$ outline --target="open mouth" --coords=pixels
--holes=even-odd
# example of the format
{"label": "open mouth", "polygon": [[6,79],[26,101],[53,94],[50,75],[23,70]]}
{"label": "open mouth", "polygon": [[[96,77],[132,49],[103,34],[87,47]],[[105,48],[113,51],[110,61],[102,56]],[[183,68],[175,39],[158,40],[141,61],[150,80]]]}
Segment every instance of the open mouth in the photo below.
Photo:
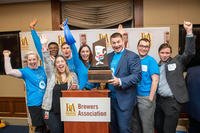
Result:
{"label": "open mouth", "polygon": [[63,65],[59,65],[58,68],[59,71],[62,72],[65,70],[65,66]]}
{"label": "open mouth", "polygon": [[115,47],[115,50],[118,51],[122,48],[120,47]]}
{"label": "open mouth", "polygon": [[34,68],[38,66],[37,65],[36,63],[30,63],[30,67]]}
{"label": "open mouth", "polygon": [[83,59],[87,60],[88,58],[88,56],[83,56]]}

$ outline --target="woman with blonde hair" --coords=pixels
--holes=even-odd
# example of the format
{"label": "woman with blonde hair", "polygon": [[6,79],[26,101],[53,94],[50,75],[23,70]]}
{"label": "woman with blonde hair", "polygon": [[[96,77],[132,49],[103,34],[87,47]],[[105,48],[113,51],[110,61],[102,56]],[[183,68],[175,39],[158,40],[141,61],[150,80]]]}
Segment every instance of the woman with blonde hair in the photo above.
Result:
{"label": "woman with blonde hair", "polygon": [[78,87],[78,82],[76,74],[70,71],[66,63],[66,62],[65,58],[61,55],[58,55],[55,57],[54,64],[53,66],[51,63],[50,55],[46,48],[45,49],[43,45],[43,53],[45,68],[47,76],[47,82],[51,82],[51,84],[47,84],[48,89],[49,88],[48,92],[46,92],[44,97],[43,104],[45,103],[49,103],[44,105],[49,105],[49,110],[44,110],[44,116],[45,122],[48,127],[49,128],[51,133],[63,133],[63,123],[61,122],[60,105],[60,97],[62,96],[61,92],[62,90],[77,89]]}
{"label": "woman with blonde hair", "polygon": [[41,107],[43,98],[46,88],[46,76],[45,71],[43,66],[38,66],[38,61],[39,59],[36,53],[32,51],[31,51],[26,54],[27,60],[27,66],[23,68],[19,69],[13,69],[11,65],[10,58],[10,54],[12,53],[8,50],[4,50],[3,52],[4,58],[4,65],[6,74],[14,77],[21,78],[25,81],[26,89],[26,93],[28,110],[30,114],[32,123],[32,125],[36,127],[35,132],[36,133],[43,133],[45,128],[44,125],[44,121],[42,115],[42,111]]}

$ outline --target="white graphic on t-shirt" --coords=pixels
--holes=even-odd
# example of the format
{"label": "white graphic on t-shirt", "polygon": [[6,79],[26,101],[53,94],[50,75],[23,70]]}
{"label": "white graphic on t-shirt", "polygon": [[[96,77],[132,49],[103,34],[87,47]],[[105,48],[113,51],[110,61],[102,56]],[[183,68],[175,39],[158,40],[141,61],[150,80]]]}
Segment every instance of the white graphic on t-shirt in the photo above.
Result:
{"label": "white graphic on t-shirt", "polygon": [[44,81],[42,81],[44,80],[40,81],[39,86],[41,89],[45,89],[46,85]]}

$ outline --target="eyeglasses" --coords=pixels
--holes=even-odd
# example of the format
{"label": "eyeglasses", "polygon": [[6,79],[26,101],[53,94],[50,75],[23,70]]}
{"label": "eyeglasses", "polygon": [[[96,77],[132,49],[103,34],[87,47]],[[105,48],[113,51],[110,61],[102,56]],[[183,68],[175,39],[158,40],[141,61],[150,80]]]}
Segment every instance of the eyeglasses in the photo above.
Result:
{"label": "eyeglasses", "polygon": [[148,48],[151,46],[138,45],[138,47],[147,49]]}

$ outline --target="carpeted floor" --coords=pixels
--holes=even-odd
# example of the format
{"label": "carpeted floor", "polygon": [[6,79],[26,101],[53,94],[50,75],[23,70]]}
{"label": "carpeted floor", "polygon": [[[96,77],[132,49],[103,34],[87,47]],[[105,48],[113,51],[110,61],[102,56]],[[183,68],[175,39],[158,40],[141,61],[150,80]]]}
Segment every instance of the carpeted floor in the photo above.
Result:
{"label": "carpeted floor", "polygon": [[19,126],[13,125],[9,125],[5,127],[0,129],[0,133],[29,133],[29,129],[28,126]]}

